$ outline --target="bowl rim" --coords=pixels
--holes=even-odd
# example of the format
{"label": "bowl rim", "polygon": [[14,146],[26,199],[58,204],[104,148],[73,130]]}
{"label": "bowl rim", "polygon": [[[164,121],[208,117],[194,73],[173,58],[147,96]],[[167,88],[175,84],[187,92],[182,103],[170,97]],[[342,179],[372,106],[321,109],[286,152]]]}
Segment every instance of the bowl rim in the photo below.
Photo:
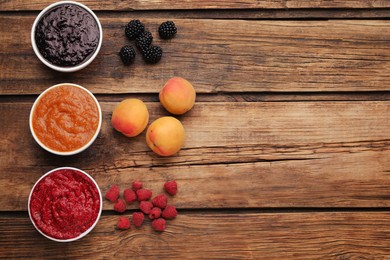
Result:
{"label": "bowl rim", "polygon": [[[71,83],[61,83],[52,86],[43,91],[37,98],[34,103],[30,111],[29,122],[30,131],[35,141],[44,149],[49,152],[57,155],[66,156],[74,155],[79,153],[85,150],[95,141],[97,137],[100,132],[102,124],[102,113],[100,105],[98,101],[91,91],[77,84]],[[90,96],[91,96],[97,106],[98,110],[98,114],[99,120],[97,128],[94,134],[90,140],[83,146],[75,150],[63,152],[54,150],[48,147],[40,141],[38,137],[37,137],[33,128],[33,113],[38,103],[46,93],[57,87],[66,85],[76,87],[77,87],[83,90]]]}
{"label": "bowl rim", "polygon": [[[99,19],[95,13],[91,9],[85,5],[75,1],[60,1],[51,4],[42,10],[37,16],[33,23],[31,31],[31,42],[34,52],[41,62],[50,68],[57,71],[64,72],[74,72],[82,69],[89,65],[96,57],[100,51],[103,39],[103,33],[101,24]],[[73,4],[78,6],[84,9],[89,13],[90,13],[95,20],[98,26],[99,32],[99,42],[97,47],[95,51],[90,58],[78,65],[71,67],[63,67],[55,65],[51,63],[44,58],[39,51],[35,41],[35,35],[36,27],[39,21],[44,14],[52,8],[64,4]]]}
{"label": "bowl rim", "polygon": [[[93,229],[97,224],[101,216],[102,211],[103,207],[103,203],[102,194],[100,189],[97,183],[89,174],[82,170],[74,167],[70,167],[64,166],[66,167],[61,167],[53,169],[47,172],[38,179],[35,183],[30,192],[28,199],[28,212],[30,220],[37,231],[45,237],[51,240],[58,242],[70,242],[78,240],[85,236],[90,232],[93,230]],[[32,218],[30,208],[31,197],[34,190],[36,186],[42,179],[51,174],[59,170],[64,170],[62,169],[74,170],[79,172],[83,174],[89,178],[97,188],[99,195],[100,203],[100,207],[98,215],[94,223],[85,231],[78,236],[73,238],[65,239],[60,239],[54,238],[46,234],[39,229],[36,225]]]}

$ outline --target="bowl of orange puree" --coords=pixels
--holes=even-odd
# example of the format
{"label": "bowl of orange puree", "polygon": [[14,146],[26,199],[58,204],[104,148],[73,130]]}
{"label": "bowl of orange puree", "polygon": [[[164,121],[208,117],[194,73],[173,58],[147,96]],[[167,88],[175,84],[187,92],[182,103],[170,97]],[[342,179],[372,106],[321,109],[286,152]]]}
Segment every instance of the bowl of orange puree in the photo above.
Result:
{"label": "bowl of orange puree", "polygon": [[29,123],[31,132],[36,142],[44,149],[54,154],[67,156],[76,154],[81,152],[88,148],[94,141],[100,132],[102,120],[102,114],[100,106],[94,95],[88,90],[82,86],[70,83],[62,83],[51,87],[42,92],[33,104],[30,114]]}

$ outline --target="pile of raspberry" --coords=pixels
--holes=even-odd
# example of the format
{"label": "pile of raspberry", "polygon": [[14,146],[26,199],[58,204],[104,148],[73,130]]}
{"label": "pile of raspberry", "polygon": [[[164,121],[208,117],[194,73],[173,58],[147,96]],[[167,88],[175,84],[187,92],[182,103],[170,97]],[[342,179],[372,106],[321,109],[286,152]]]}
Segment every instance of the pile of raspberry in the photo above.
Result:
{"label": "pile of raspberry", "polygon": [[[134,181],[132,184],[132,188],[126,188],[123,192],[123,200],[120,196],[120,188],[116,185],[112,185],[105,195],[105,198],[114,203],[114,210],[120,213],[124,213],[126,210],[126,204],[130,205],[138,200],[140,211],[133,212],[131,222],[129,218],[122,216],[120,217],[117,225],[118,229],[126,230],[131,228],[131,223],[136,227],[140,227],[143,223],[145,219],[145,215],[147,215],[151,221],[151,225],[153,229],[160,232],[166,230],[166,220],[174,219],[178,214],[176,207],[172,205],[168,205],[168,196],[165,194],[160,194],[152,198],[152,190],[144,189],[142,182]],[[164,188],[167,193],[172,196],[176,194],[178,190],[177,182],[173,180],[174,181],[169,181],[164,184]]]}

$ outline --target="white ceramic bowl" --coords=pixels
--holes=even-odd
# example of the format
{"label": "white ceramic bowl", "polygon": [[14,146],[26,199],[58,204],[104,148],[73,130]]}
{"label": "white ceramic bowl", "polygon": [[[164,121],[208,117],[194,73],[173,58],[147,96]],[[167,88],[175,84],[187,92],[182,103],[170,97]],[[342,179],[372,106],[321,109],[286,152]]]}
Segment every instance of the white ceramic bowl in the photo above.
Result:
{"label": "white ceramic bowl", "polygon": [[[62,72],[74,72],[82,69],[89,65],[96,57],[100,50],[102,44],[103,38],[103,33],[102,29],[101,24],[98,18],[91,9],[84,5],[80,3],[73,1],[59,1],[48,6],[39,13],[34,22],[32,26],[31,35],[31,41],[33,49],[37,57],[47,66],[54,70]],[[92,55],[85,61],[76,66],[68,67],[63,67],[55,65],[46,60],[39,51],[35,41],[35,33],[36,27],[38,23],[42,16],[48,12],[51,8],[65,4],[71,4],[79,6],[84,9],[89,13],[90,13],[95,20],[98,26],[99,30],[99,40],[98,45],[96,49]]]}
{"label": "white ceramic bowl", "polygon": [[[37,231],[47,238],[54,241],[59,242],[70,242],[78,240],[85,236],[95,227],[99,220],[101,215],[103,204],[102,196],[101,191],[97,183],[96,182],[90,175],[83,171],[79,169],[71,167],[61,167],[52,170],[48,172],[39,178],[39,179],[34,185],[29,195],[28,202],[28,211],[30,219]],[[100,204],[99,212],[97,217],[94,223],[85,231],[76,237],[68,239],[62,239],[54,238],[46,234],[39,229],[34,222],[30,211],[30,207],[31,197],[36,186],[41,180],[52,173],[64,169],[68,169],[77,171],[83,174],[91,180],[92,182],[96,187],[99,194]]]}
{"label": "white ceramic bowl", "polygon": [[[58,155],[67,156],[76,154],[81,152],[88,148],[95,140],[97,137],[100,131],[102,123],[102,115],[101,108],[99,104],[99,103],[95,97],[90,91],[83,87],[79,85],[71,83],[61,83],[50,87],[40,94],[34,103],[31,109],[30,113],[29,122],[30,130],[34,139],[42,148],[51,153]],[[75,150],[66,152],[58,151],[52,149],[48,147],[40,141],[35,132],[33,128],[33,112],[36,106],[42,97],[49,91],[57,87],[61,86],[63,85],[68,85],[80,88],[90,95],[91,97],[95,102],[97,106],[98,110],[99,121],[97,129],[90,141],[83,146]]]}

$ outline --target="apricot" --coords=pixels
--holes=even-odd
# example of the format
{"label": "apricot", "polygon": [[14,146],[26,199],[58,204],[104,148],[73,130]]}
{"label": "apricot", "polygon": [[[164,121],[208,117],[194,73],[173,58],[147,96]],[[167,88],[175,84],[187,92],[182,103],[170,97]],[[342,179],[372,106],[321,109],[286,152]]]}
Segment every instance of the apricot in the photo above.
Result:
{"label": "apricot", "polygon": [[165,116],[158,119],[153,122],[148,128],[146,134],[146,141],[148,146],[156,153],[161,156],[170,156],[176,153],[180,150],[184,143],[185,135],[185,131],[183,126],[180,121],[173,117],[169,116]]}
{"label": "apricot", "polygon": [[125,99],[116,106],[113,112],[112,117],[112,125],[116,130],[129,137],[133,137],[139,135],[146,127],[148,123],[149,119],[149,113],[147,108],[144,102],[138,99]]}
{"label": "apricot", "polygon": [[196,93],[194,88],[190,82],[183,78],[175,77],[168,80],[162,89],[159,94],[159,98],[162,105],[167,111],[173,114],[180,115],[185,113],[191,109],[194,105],[196,96]]}

